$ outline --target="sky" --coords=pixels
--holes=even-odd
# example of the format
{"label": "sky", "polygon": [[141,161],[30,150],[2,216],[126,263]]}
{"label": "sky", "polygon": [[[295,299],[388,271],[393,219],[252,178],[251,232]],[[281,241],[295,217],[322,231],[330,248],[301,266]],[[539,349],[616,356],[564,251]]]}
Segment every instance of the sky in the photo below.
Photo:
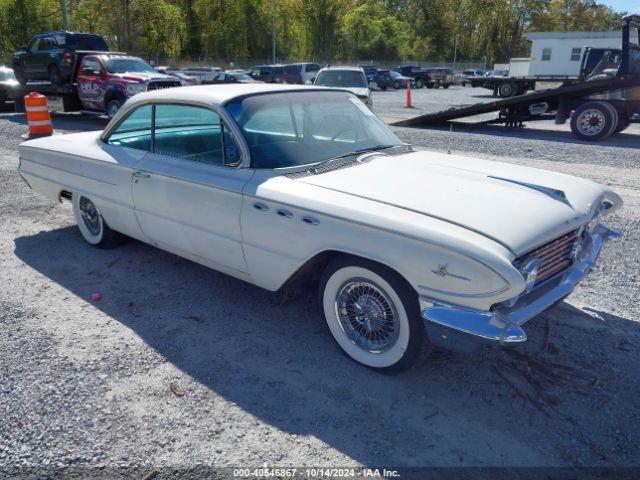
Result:
{"label": "sky", "polygon": [[640,13],[640,0],[599,0],[599,3],[605,4],[611,8],[616,11],[625,11],[631,13]]}

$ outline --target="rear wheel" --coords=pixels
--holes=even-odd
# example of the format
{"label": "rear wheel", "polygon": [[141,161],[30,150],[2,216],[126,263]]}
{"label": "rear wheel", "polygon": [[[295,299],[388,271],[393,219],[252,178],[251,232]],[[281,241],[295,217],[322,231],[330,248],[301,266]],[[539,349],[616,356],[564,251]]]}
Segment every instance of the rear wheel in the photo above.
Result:
{"label": "rear wheel", "polygon": [[415,82],[415,85],[417,89],[420,89],[424,87],[424,82],[421,78],[417,78]]}
{"label": "rear wheel", "polygon": [[320,297],[327,324],[335,340],[344,352],[359,363],[384,372],[397,371],[409,368],[416,360],[425,342],[424,328],[420,315],[417,295],[402,277],[392,270],[374,262],[355,257],[345,256],[332,260],[324,271],[320,285]]}
{"label": "rear wheel", "polygon": [[117,245],[121,239],[121,235],[117,232],[111,229],[104,220],[100,212],[93,202],[87,197],[74,193],[72,196],[73,210],[77,225],[83,237],[87,242],[96,247],[106,249],[111,248]]}
{"label": "rear wheel", "polygon": [[446,84],[442,85],[443,89],[448,89],[450,85],[449,84]]}
{"label": "rear wheel", "polygon": [[58,66],[56,65],[50,65],[48,68],[48,77],[51,84],[57,86],[61,86],[63,82],[62,75]]}
{"label": "rear wheel", "polygon": [[618,125],[618,114],[614,107],[606,102],[597,101],[588,102],[578,107],[574,112],[571,119],[571,129],[573,134],[579,139],[592,141],[605,139],[615,131]]}
{"label": "rear wheel", "polygon": [[394,89],[398,89],[402,88],[400,86],[400,82],[396,80],[393,85]]}
{"label": "rear wheel", "polygon": [[502,83],[498,88],[498,93],[500,97],[505,98],[515,95],[517,90],[515,84],[511,83]]}
{"label": "rear wheel", "polygon": [[427,83],[426,86],[428,89],[432,89],[434,86],[435,85],[431,83]]}

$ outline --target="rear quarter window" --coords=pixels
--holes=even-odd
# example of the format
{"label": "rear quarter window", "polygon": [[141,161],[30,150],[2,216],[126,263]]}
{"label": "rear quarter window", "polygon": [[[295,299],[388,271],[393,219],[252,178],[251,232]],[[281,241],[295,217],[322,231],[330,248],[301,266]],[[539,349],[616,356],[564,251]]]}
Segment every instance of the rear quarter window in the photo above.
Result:
{"label": "rear quarter window", "polygon": [[67,47],[79,50],[109,51],[109,48],[105,40],[101,36],[95,35],[67,35],[66,42]]}

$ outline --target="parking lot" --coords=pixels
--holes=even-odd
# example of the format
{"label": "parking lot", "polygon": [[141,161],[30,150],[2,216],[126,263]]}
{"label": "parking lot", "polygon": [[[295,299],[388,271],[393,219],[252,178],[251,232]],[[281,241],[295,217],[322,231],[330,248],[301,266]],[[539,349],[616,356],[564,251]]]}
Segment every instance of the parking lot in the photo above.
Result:
{"label": "parking lot", "polygon": [[[356,364],[341,353],[328,332],[313,292],[293,296],[268,292],[133,240],[113,250],[98,250],[83,242],[67,205],[54,205],[30,191],[17,174],[17,147],[27,130],[23,114],[0,113],[0,225],[0,406],[0,468],[91,467],[111,478],[131,467],[146,473],[164,467],[187,469],[199,466],[277,465],[282,466],[467,466],[482,467],[635,466],[640,462],[639,397],[640,331],[640,123],[598,144],[576,141],[567,127],[536,121],[521,129],[465,124],[429,129],[393,128],[403,140],[424,148],[543,168],[591,179],[612,186],[626,202],[607,222],[622,233],[621,239],[607,245],[598,266],[570,297],[526,325],[529,341],[524,347],[509,351],[489,347],[469,355],[426,350],[415,369],[395,376],[380,375]],[[454,87],[447,90],[413,90],[414,109],[404,109],[405,91],[374,92],[375,111],[386,123],[456,105],[493,100],[488,90]],[[57,132],[104,129],[106,119],[78,114],[56,114],[53,120]]]}

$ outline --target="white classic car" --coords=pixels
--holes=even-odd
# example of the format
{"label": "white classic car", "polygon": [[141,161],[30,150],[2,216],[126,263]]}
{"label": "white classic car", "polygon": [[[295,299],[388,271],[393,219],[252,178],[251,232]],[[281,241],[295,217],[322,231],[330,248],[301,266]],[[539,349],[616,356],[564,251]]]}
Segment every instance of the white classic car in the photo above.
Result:
{"label": "white classic car", "polygon": [[599,221],[622,204],[620,197],[608,188],[583,179],[520,166],[414,149],[401,141],[352,93],[333,89],[259,84],[190,87],[142,93],[129,100],[103,131],[60,135],[27,141],[20,146],[19,172],[30,187],[56,201],[70,200],[80,232],[88,243],[103,248],[112,246],[119,235],[130,236],[272,291],[303,278],[318,279],[321,303],[328,327],[339,346],[356,361],[376,369],[400,369],[412,364],[426,340],[450,348],[467,348],[483,341],[514,345],[527,339],[522,324],[569,294],[594,264],[605,240],[618,235]]}

